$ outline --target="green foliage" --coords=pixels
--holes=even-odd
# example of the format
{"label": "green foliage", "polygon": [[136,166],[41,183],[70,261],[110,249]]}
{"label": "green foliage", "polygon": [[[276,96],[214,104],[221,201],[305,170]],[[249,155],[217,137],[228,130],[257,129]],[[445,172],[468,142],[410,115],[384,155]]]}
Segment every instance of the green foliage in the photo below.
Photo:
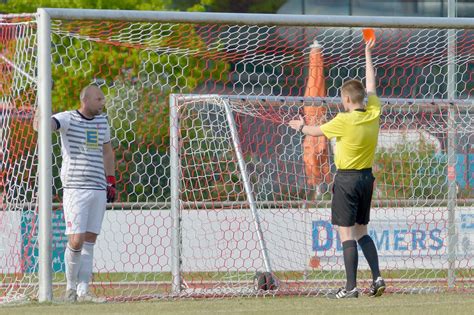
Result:
{"label": "green foliage", "polygon": [[19,13],[36,12],[37,8],[71,8],[94,9],[110,9],[133,10],[165,10],[170,8],[173,0],[116,0],[112,1],[96,0],[38,0],[34,1],[28,0],[9,0],[8,2],[0,5],[0,11],[12,13]]}
{"label": "green foliage", "polygon": [[[201,154],[197,153],[182,159],[182,170],[183,180],[182,187],[186,187],[181,197],[183,201],[241,201],[246,200],[240,175],[235,162],[230,152],[228,155],[221,155],[218,160],[209,156],[209,154]],[[202,161],[199,164],[195,161]]]}
{"label": "green foliage", "polygon": [[233,12],[266,13],[274,13],[287,0],[244,0],[240,1],[224,0],[116,0],[112,1],[98,0],[38,0],[34,1],[28,0],[8,0],[8,2],[0,4],[0,11],[11,13],[21,13],[36,12],[37,8],[71,8],[94,9],[110,9],[133,10],[173,10],[192,11]]}
{"label": "green foliage", "polygon": [[[175,25],[125,24],[128,37],[140,36],[141,40],[139,45],[111,40],[111,35],[123,34],[115,22],[105,22],[75,21],[53,21],[52,50],[53,54],[52,63],[53,91],[52,96],[53,112],[75,109],[79,106],[79,90],[92,82],[98,83],[107,96],[108,113],[112,128],[119,180],[118,187],[121,201],[164,201],[169,199],[169,93],[190,93],[206,80],[219,80],[226,76],[229,70],[229,64],[217,58],[201,57],[200,53],[207,51],[207,47],[191,25]],[[150,10],[226,11],[237,12],[275,12],[284,1],[264,1],[248,0],[244,1],[190,0],[119,0],[111,1],[95,0],[11,0],[0,5],[0,11],[12,13],[36,12],[37,8],[45,7],[96,9]],[[196,175],[189,187],[201,187],[213,183],[203,200],[224,200],[241,195],[238,171],[233,163],[215,161],[203,156],[202,167],[191,171]],[[59,187],[59,168],[54,168],[55,187]],[[183,50],[197,51],[197,54],[182,54]],[[219,175],[215,175],[211,166],[222,171]],[[59,146],[54,146],[55,156],[59,156]],[[200,121],[195,121],[192,127],[196,128]],[[154,47],[145,50],[142,46]],[[189,201],[195,197],[190,195]]]}
{"label": "green foliage", "polygon": [[[229,12],[254,13],[275,13],[287,0],[271,0],[273,1],[265,0],[242,0],[238,1],[228,0],[201,0],[197,1],[181,0],[174,0],[174,6],[179,9],[184,9],[185,7],[192,8],[193,11]],[[188,5],[193,2],[193,6]]]}
{"label": "green foliage", "polygon": [[[79,106],[79,91],[85,86],[93,82],[99,85],[107,96],[107,111],[112,128],[113,142],[116,154],[119,197],[121,201],[166,201],[169,197],[169,161],[166,160],[169,149],[169,93],[190,93],[206,80],[217,80],[228,73],[229,65],[223,61],[202,56],[208,49],[192,25],[175,25],[143,23],[126,24],[120,28],[113,22],[101,22],[99,32],[94,22],[61,21],[61,25],[55,26],[63,32],[53,32],[52,43],[53,56],[52,63],[53,89],[52,100],[54,112],[74,109]],[[125,31],[127,36],[131,34],[139,35],[143,39],[138,45],[132,42],[113,40],[114,36],[123,35]],[[69,32],[68,37],[63,34]],[[192,54],[186,52],[193,50]]]}
{"label": "green foliage", "polygon": [[180,133],[182,145],[181,152],[182,187],[185,188],[181,198],[185,201],[236,201],[244,199],[243,188],[239,170],[235,158],[235,154],[231,144],[222,139],[229,136],[227,126],[217,126],[225,121],[225,114],[222,107],[209,104],[195,104],[181,109]]}
{"label": "green foliage", "polygon": [[441,156],[436,154],[435,146],[422,139],[419,143],[409,142],[405,139],[403,144],[398,144],[390,149],[379,149],[376,153],[374,163],[376,177],[377,197],[380,199],[438,199],[445,198],[447,193],[446,163],[446,159]]}
{"label": "green foliage", "polygon": [[460,199],[473,199],[474,197],[474,192],[472,188],[472,187],[467,186],[463,188],[457,188],[457,198]]}

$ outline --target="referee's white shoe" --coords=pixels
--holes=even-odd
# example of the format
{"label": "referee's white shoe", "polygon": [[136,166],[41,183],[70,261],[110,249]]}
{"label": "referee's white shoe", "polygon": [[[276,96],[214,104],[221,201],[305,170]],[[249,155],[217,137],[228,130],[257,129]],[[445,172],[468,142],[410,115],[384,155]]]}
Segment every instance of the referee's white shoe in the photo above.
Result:
{"label": "referee's white shoe", "polygon": [[327,296],[330,299],[337,299],[354,298],[358,298],[359,294],[359,292],[357,288],[355,288],[349,291],[344,288],[339,288],[337,291],[329,293]]}

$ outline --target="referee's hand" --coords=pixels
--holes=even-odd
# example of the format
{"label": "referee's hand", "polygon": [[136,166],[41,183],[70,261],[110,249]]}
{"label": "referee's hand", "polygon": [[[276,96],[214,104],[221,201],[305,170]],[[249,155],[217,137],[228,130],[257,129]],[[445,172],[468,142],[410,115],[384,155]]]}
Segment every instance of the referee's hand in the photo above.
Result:
{"label": "referee's hand", "polygon": [[303,118],[300,114],[299,119],[297,119],[289,121],[288,125],[292,128],[296,130],[301,131],[301,130],[305,123]]}

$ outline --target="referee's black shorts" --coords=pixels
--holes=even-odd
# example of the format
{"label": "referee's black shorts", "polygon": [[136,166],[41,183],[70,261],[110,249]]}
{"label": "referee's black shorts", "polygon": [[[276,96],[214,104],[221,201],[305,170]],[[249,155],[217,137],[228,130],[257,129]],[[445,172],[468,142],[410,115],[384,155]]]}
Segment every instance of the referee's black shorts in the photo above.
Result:
{"label": "referee's black shorts", "polygon": [[333,193],[331,209],[332,211],[332,225],[347,227],[353,226],[357,223],[363,225],[369,224],[370,216],[370,210],[373,191],[373,187],[375,179],[372,173],[372,169],[365,169],[361,170],[338,170],[335,177],[333,188]]}

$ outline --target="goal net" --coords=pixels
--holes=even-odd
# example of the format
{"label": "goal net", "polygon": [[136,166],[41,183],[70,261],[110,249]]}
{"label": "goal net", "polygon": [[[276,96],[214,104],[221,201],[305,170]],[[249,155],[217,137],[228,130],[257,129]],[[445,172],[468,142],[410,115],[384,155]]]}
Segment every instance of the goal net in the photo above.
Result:
{"label": "goal net", "polygon": [[[307,108],[324,108],[324,120],[331,120],[340,110],[338,98],[303,98],[266,96],[174,95],[171,103],[177,112],[176,130],[180,140],[175,152],[179,157],[179,191],[181,227],[181,271],[185,288],[182,293],[195,294],[241,293],[254,294],[256,272],[270,272],[280,294],[322,294],[343,284],[345,280],[342,246],[330,218],[332,176],[335,172],[332,142],[319,160],[328,162],[331,175],[317,185],[309,185],[304,158],[304,137],[286,124],[299,115]],[[470,127],[472,111],[470,102],[451,103],[384,98],[379,141],[374,163],[376,181],[369,233],[378,248],[380,265],[392,292],[430,292],[444,290],[447,286],[447,271],[449,267],[449,214],[446,209],[448,192],[448,164],[437,137],[448,134],[450,111],[454,111],[458,122]],[[471,235],[462,216],[472,212],[472,205],[460,204],[454,222],[459,226],[463,241],[456,245],[456,266],[469,266],[471,257],[467,248]],[[361,252],[359,262],[361,288],[369,286],[370,270]],[[458,287],[472,288],[472,278],[468,276],[457,280]],[[197,281],[213,286],[211,290],[188,285]],[[458,272],[471,273],[468,269],[459,268]]]}
{"label": "goal net", "polygon": [[[106,95],[106,105],[116,159],[118,201],[108,205],[102,231],[95,248],[92,290],[98,295],[116,301],[179,296],[216,296],[270,294],[320,294],[343,283],[344,276],[341,246],[330,220],[331,185],[334,173],[333,144],[323,138],[301,137],[285,124],[300,113],[308,123],[317,124],[329,120],[342,110],[338,97],[340,84],[350,78],[364,80],[364,51],[361,28],[322,24],[315,20],[312,26],[295,18],[277,19],[256,25],[245,14],[226,21],[215,15],[200,16],[196,13],[149,13],[129,12],[126,17],[115,12],[69,10],[64,16],[51,9],[51,30],[52,112],[76,109],[79,105],[79,91],[86,85],[97,84]],[[376,28],[377,44],[373,54],[377,75],[377,92],[383,100],[383,114],[374,170],[377,179],[373,201],[372,235],[379,250],[382,271],[392,292],[473,289],[472,259],[474,239],[472,102],[473,80],[473,25],[455,26],[450,31],[433,19],[433,24],[412,28],[395,28],[390,19]],[[38,57],[38,15],[0,15],[0,175],[0,303],[38,298],[38,160],[37,136],[32,127],[32,115],[37,107]],[[58,135],[53,134],[52,281],[54,297],[62,296],[65,287],[63,255],[66,243],[60,178],[61,155]],[[369,271],[360,255],[360,287],[366,287]]]}
{"label": "goal net", "polygon": [[0,303],[23,300],[35,295],[37,290],[34,284],[38,281],[37,273],[33,272],[39,266],[34,258],[37,253],[37,201],[36,194],[38,189],[36,180],[37,160],[36,135],[32,127],[32,113],[36,103],[36,25],[34,16],[0,16],[0,153]]}

